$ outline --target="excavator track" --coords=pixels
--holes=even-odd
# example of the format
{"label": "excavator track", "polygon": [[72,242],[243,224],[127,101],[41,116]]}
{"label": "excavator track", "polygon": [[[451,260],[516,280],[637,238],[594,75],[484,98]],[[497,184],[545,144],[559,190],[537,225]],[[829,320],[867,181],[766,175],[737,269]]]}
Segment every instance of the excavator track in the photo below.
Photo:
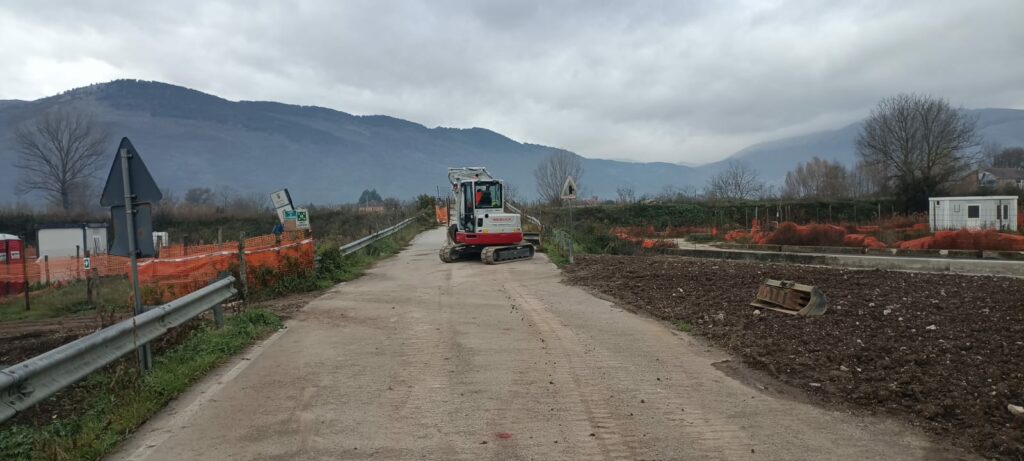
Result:
{"label": "excavator track", "polygon": [[486,247],[481,254],[481,259],[485,264],[492,265],[530,259],[534,256],[535,251],[533,245],[525,243],[520,245]]}
{"label": "excavator track", "polygon": [[439,251],[439,257],[442,262],[449,263],[457,261],[460,258],[455,245],[453,245],[449,242],[444,245]]}

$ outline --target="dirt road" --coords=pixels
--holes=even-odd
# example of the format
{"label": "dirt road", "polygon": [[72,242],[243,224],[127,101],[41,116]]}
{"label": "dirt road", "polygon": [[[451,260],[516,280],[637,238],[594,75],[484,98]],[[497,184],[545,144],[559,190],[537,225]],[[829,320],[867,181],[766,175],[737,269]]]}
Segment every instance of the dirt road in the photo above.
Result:
{"label": "dirt road", "polygon": [[442,264],[436,256],[444,235],[439,229],[422,234],[401,254],[380,264],[365,277],[332,289],[295,316],[285,331],[201,384],[140,430],[112,459],[752,459],[937,459],[962,456],[897,423],[824,410],[735,379],[720,370],[728,357],[656,321],[622,310],[575,287],[561,285],[559,271],[541,255],[532,261],[493,266],[472,262]]}

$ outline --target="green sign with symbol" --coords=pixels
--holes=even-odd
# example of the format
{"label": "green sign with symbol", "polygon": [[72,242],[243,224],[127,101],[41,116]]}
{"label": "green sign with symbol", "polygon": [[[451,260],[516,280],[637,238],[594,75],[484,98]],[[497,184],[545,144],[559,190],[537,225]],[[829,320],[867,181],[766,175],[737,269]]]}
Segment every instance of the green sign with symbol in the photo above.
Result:
{"label": "green sign with symbol", "polygon": [[295,213],[296,229],[305,230],[309,229],[309,212],[305,209],[297,209],[293,212]]}

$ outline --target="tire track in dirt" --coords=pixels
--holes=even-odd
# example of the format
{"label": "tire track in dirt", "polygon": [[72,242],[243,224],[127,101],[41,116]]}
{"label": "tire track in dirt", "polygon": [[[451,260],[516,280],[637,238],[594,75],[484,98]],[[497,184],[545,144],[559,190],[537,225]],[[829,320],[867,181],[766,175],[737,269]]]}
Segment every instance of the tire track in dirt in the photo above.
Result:
{"label": "tire track in dirt", "polygon": [[[431,426],[425,423],[446,414],[447,402],[450,398],[447,390],[451,388],[449,368],[446,358],[451,356],[455,345],[449,329],[444,325],[450,321],[449,309],[443,300],[446,296],[443,290],[438,293],[434,308],[427,312],[406,312],[393,319],[397,324],[396,329],[403,332],[402,342],[398,348],[398,362],[388,379],[384,403],[388,409],[387,418],[384,456],[389,458],[394,450],[394,457],[405,458],[414,457],[419,446],[428,441],[435,441],[431,451],[442,455],[448,459],[460,459],[458,453],[452,445],[438,436],[438,426]],[[410,422],[420,422],[424,423],[417,434],[410,426]]]}
{"label": "tire track in dirt", "polygon": [[561,416],[588,426],[597,442],[596,446],[585,443],[580,446],[584,451],[575,453],[579,459],[637,459],[635,442],[626,438],[620,433],[617,420],[621,416],[614,414],[606,405],[606,396],[611,393],[592,377],[593,369],[581,363],[584,352],[574,334],[551,315],[540,301],[526,293],[524,287],[517,283],[507,283],[502,287],[523,310],[549,347],[546,353],[554,363],[553,375],[560,394],[568,398],[561,399],[565,411]]}

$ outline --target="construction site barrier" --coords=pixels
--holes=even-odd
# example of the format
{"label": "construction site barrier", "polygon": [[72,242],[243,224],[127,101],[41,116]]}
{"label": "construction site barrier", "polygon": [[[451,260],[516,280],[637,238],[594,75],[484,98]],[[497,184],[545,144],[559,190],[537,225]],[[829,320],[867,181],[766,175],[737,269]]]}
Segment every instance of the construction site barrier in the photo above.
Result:
{"label": "construction site barrier", "polygon": [[[315,248],[313,239],[304,232],[289,232],[279,236],[273,234],[214,244],[184,246],[178,245],[160,249],[158,257],[140,259],[138,265],[143,304],[159,304],[192,292],[225,274],[242,276],[243,257],[245,270],[245,285],[249,288],[267,288],[284,277],[300,275],[314,269]],[[59,285],[97,277],[130,276],[130,258],[102,254],[90,256],[88,270],[83,258],[68,257],[60,258],[38,258],[29,252],[24,268],[20,263],[0,265],[0,296],[23,293],[25,285]]]}

